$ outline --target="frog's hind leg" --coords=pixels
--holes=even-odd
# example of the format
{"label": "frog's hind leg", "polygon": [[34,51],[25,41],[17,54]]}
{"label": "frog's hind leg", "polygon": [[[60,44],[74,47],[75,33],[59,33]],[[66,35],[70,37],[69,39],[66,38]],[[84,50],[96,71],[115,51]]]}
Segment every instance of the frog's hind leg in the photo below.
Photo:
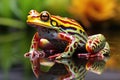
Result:
{"label": "frog's hind leg", "polygon": [[104,48],[99,51],[95,53],[89,53],[91,52],[84,54],[79,53],[81,54],[78,54],[78,57],[83,58],[88,58],[99,57],[103,59],[103,58],[111,56],[110,55],[110,50],[108,42],[105,42],[105,46],[103,47]]}
{"label": "frog's hind leg", "polygon": [[86,49],[89,53],[94,54],[98,53],[105,54],[110,52],[109,44],[107,43],[105,37],[101,34],[97,34],[95,35],[90,36],[89,35],[88,40],[86,44]]}
{"label": "frog's hind leg", "polygon": [[110,48],[108,42],[106,42],[104,48],[97,53],[97,56],[105,57],[103,56],[108,57],[110,56]]}

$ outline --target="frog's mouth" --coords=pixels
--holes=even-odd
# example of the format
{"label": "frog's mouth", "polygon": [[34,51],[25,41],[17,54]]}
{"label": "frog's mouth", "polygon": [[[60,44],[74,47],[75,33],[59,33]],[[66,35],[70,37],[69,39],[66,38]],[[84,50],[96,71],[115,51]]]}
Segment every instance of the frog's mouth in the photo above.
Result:
{"label": "frog's mouth", "polygon": [[46,25],[33,22],[27,22],[27,24],[33,27],[39,28],[38,27],[43,28],[47,28],[50,29],[48,28],[53,29],[51,26]]}
{"label": "frog's mouth", "polygon": [[32,22],[27,22],[27,24],[31,26],[36,28],[47,29],[54,30],[58,31],[60,29],[57,27],[53,27],[46,25],[42,25],[38,23]]}

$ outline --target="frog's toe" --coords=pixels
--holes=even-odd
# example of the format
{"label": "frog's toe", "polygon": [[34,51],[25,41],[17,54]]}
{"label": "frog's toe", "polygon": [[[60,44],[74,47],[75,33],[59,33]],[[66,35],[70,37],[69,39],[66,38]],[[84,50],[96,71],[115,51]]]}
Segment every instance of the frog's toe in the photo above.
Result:
{"label": "frog's toe", "polygon": [[24,54],[25,59],[26,58],[30,58],[31,60],[37,58],[41,58],[45,57],[45,52],[41,51],[33,50],[35,51],[31,51],[29,52]]}
{"label": "frog's toe", "polygon": [[58,59],[63,59],[68,58],[70,57],[60,54],[62,55],[60,55],[57,57],[55,58]]}
{"label": "frog's toe", "polygon": [[48,57],[48,59],[55,59],[61,55],[59,53]]}
{"label": "frog's toe", "polygon": [[60,56],[56,57],[57,61],[58,59],[62,59],[62,58],[61,54]]}

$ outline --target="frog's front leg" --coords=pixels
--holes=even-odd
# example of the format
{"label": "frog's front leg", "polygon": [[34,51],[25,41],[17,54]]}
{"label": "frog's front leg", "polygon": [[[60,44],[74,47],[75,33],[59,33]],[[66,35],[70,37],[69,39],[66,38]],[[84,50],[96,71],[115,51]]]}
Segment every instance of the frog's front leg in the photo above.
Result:
{"label": "frog's front leg", "polygon": [[78,41],[79,42],[77,38],[76,37],[69,34],[63,33],[59,33],[58,36],[58,38],[64,40],[68,42],[68,44],[63,53],[62,53],[57,57],[55,58],[57,59],[64,58],[68,58],[72,56],[74,52],[78,45]]}
{"label": "frog's front leg", "polygon": [[38,51],[38,48],[40,44],[40,40],[38,32],[36,32],[33,37],[31,45],[29,52],[24,55],[24,57],[27,57],[31,59],[29,60],[34,60],[35,58],[42,57],[44,56],[43,51]]}
{"label": "frog's front leg", "polygon": [[38,51],[39,43],[40,39],[38,33],[36,32],[32,40],[31,47],[30,46],[30,51],[29,52],[24,54],[25,57],[30,58],[31,63],[32,67],[32,69],[36,77],[38,78],[38,77],[40,73],[40,71],[39,73],[40,69],[39,65],[40,67],[39,59],[40,61],[40,57],[44,57],[45,53],[42,51]]}
{"label": "frog's front leg", "polygon": [[88,40],[86,44],[86,50],[91,54],[89,55],[93,55],[93,56],[97,54],[98,55],[99,55],[103,54],[101,55],[105,54],[109,54],[110,52],[109,44],[107,43],[105,37],[101,34],[98,34],[94,35],[90,36],[89,35]]}

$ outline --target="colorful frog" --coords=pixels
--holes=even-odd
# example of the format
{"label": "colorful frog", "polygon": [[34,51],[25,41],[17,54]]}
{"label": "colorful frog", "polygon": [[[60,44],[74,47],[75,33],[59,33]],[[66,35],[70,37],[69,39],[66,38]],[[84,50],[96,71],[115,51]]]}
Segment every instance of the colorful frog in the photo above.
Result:
{"label": "colorful frog", "polygon": [[34,72],[38,74],[37,70],[39,70],[37,66],[39,65],[39,58],[48,55],[50,55],[46,53],[48,50],[50,54],[52,53],[59,52],[54,55],[47,57],[51,59],[56,58],[54,59],[68,58],[72,57],[75,52],[77,51],[78,53],[82,51],[85,51],[85,53],[90,53],[90,55],[92,55],[105,54],[110,52],[109,45],[106,41],[104,36],[102,34],[98,34],[90,36],[87,35],[85,31],[80,24],[79,24],[74,20],[69,18],[52,15],[49,12],[45,11],[40,12],[40,13],[35,10],[31,10],[27,18],[27,24],[28,24],[36,28],[37,28],[38,31],[35,34],[32,40],[32,45],[31,43],[30,51],[23,56],[28,57],[29,57],[32,63],[32,67]]}

